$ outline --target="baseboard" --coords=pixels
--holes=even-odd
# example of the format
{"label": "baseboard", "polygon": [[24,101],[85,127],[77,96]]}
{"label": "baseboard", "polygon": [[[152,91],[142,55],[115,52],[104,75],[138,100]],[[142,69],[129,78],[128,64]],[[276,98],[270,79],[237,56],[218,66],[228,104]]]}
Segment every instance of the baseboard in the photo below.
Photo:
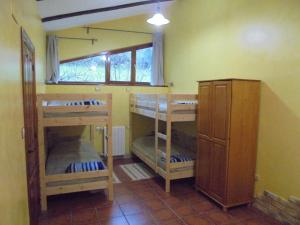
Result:
{"label": "baseboard", "polygon": [[254,202],[253,206],[286,225],[299,225],[300,223],[300,199],[296,197],[291,196],[288,200],[284,199],[277,195],[268,191],[264,191],[264,193],[256,198],[255,202]]}

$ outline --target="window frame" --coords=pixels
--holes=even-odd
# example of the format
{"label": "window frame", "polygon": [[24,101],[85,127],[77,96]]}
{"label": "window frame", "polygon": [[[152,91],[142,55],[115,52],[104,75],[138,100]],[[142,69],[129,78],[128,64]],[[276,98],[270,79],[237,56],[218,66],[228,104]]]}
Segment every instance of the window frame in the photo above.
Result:
{"label": "window frame", "polygon": [[[76,61],[85,59],[97,56],[104,55],[108,58],[105,62],[105,82],[87,82],[81,81],[83,82],[67,81],[59,81],[58,84],[74,85],[78,84],[79,85],[83,84],[86,85],[94,85],[101,84],[110,85],[131,86],[150,86],[150,82],[136,82],[136,51],[142,49],[153,47],[153,43],[145,43],[147,44],[143,44],[124,48],[116,49],[117,50],[104,51],[97,53],[79,57],[63,60],[60,61],[60,64]],[[111,81],[110,78],[111,75],[110,70],[110,56],[113,55],[121,53],[125,53],[126,52],[131,52],[131,77],[130,81]]]}

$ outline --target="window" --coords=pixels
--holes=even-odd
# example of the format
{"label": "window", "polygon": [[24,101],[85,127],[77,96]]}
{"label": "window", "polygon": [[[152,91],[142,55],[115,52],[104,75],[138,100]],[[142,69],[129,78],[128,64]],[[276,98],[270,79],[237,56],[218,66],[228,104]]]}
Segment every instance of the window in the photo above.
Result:
{"label": "window", "polygon": [[152,58],[152,47],[147,48],[139,49],[136,52],[136,81],[139,82],[143,82],[150,83],[151,76]]}
{"label": "window", "polygon": [[70,82],[105,82],[105,56],[101,56],[99,55],[97,56],[93,56],[91,57],[74,60],[67,62],[61,63],[60,68],[60,79],[61,81]]}
{"label": "window", "polygon": [[146,44],[123,49],[110,51],[84,57],[62,61],[60,65],[60,83],[95,83],[118,84],[130,85],[141,84],[149,85],[151,78],[152,56],[152,43]]}
{"label": "window", "polygon": [[131,73],[132,59],[132,55],[131,51],[127,51],[129,52],[125,52],[111,55],[109,59],[110,59],[110,81],[129,82],[131,81]]}

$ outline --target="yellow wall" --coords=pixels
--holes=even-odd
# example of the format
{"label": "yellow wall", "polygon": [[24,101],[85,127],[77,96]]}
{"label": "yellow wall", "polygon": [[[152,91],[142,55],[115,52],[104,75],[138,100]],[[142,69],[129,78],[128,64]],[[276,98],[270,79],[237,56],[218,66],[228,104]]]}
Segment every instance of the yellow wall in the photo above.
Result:
{"label": "yellow wall", "polygon": [[[1,121],[0,132],[1,136],[0,145],[0,212],[1,224],[10,225],[25,225],[29,224],[28,217],[26,175],[24,142],[21,138],[21,129],[24,125],[23,123],[21,75],[20,52],[20,25],[24,27],[31,38],[36,48],[36,55],[37,77],[39,85],[44,78],[45,35],[42,29],[40,20],[37,14],[35,0],[17,0],[13,3],[9,0],[1,0],[0,15],[0,28],[1,32],[0,39],[0,57],[1,61],[0,72],[0,96],[1,102],[0,113]],[[11,16],[12,11],[14,12],[19,24],[15,23]],[[42,89],[40,84],[38,90]]]}
{"label": "yellow wall", "polygon": [[196,80],[234,77],[238,78],[261,79],[262,85],[260,122],[258,148],[257,174],[261,177],[256,186],[258,193],[266,189],[286,198],[291,195],[300,197],[300,146],[299,142],[300,132],[300,106],[299,102],[300,90],[300,56],[299,52],[300,46],[300,1],[296,0],[281,1],[277,0],[254,1],[242,0],[186,0],[176,2],[168,14],[171,20],[166,33],[165,62],[165,71],[168,81],[175,82],[172,91],[181,92],[195,92],[197,88]]}
{"label": "yellow wall", "polygon": [[[97,30],[90,30],[89,34],[87,34],[86,29],[79,27],[69,29],[53,32],[50,33],[59,36],[70,37],[95,38],[99,40],[93,45],[88,41],[69,40],[61,39],[59,41],[59,56],[61,60],[79,57],[104,51],[122,48],[141,44],[148,43],[152,41],[152,36],[148,34],[143,34],[129,33],[109,31]],[[138,16],[134,17],[130,17],[126,18],[103,23],[93,24],[89,26],[94,27],[99,27],[113,29],[123,29],[128,30],[150,32],[152,31],[152,27],[147,24],[145,16]]]}
{"label": "yellow wall", "polygon": [[[152,36],[143,34],[127,33],[107,31],[98,31],[91,30],[89,34],[87,34],[85,29],[79,27],[51,33],[58,36],[71,37],[98,38],[98,42],[93,45],[89,42],[59,39],[59,52],[61,60],[88,55],[103,51],[117,49],[142,44],[152,42]],[[162,87],[138,87],[116,86],[110,86],[100,85],[100,91],[97,91],[95,85],[46,85],[46,93],[113,93],[113,126],[126,126],[126,153],[129,154],[129,93],[167,93],[169,89]],[[146,24],[146,16],[137,16],[118,20],[91,25],[93,27],[98,27],[130,30],[152,32],[152,27]]]}

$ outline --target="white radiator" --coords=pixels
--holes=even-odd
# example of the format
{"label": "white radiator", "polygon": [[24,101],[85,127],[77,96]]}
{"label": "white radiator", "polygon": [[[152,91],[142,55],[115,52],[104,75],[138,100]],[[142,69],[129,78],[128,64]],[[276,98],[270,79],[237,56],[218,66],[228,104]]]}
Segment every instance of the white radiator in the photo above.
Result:
{"label": "white radiator", "polygon": [[[114,126],[112,130],[112,144],[113,156],[121,156],[125,155],[125,126]],[[107,154],[107,145],[106,138],[105,138],[107,135],[107,130],[105,127],[104,132],[104,152],[106,156]]]}

